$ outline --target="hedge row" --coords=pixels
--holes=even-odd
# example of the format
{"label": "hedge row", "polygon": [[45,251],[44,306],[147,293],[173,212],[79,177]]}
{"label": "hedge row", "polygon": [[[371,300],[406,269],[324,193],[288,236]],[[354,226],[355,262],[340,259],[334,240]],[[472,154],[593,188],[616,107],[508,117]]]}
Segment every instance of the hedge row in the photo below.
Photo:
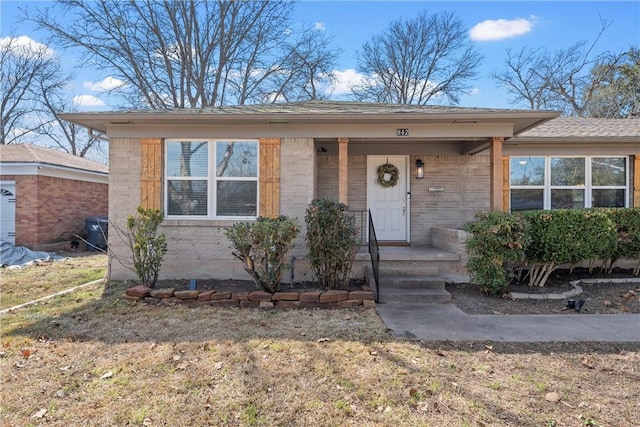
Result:
{"label": "hedge row", "polygon": [[634,271],[635,276],[640,274],[640,208],[622,209],[596,209],[533,211],[515,213],[493,212],[477,214],[475,220],[464,227],[472,235],[466,244],[470,257],[467,267],[472,278],[487,294],[498,294],[506,291],[511,280],[518,274],[521,280],[528,280],[530,286],[544,286],[551,272],[563,264],[575,264],[588,261],[592,270],[597,260],[603,260],[602,270],[609,273],[618,259],[639,259],[638,264]]}

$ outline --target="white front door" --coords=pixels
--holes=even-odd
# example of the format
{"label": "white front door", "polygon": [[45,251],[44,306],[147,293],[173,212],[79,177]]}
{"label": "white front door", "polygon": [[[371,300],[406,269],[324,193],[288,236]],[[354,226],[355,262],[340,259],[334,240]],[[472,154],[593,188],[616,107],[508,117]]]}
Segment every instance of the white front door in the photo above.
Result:
{"label": "white front door", "polygon": [[[408,242],[409,216],[409,181],[408,156],[367,156],[367,204],[372,216],[377,240],[382,241]],[[379,182],[378,168],[384,165],[392,165],[398,170],[397,181],[392,185],[392,177],[387,174],[384,185]],[[386,169],[394,169],[390,166]]]}
{"label": "white front door", "polygon": [[0,241],[10,242],[11,244],[15,244],[15,215],[16,207],[15,182],[5,181],[0,182]]}

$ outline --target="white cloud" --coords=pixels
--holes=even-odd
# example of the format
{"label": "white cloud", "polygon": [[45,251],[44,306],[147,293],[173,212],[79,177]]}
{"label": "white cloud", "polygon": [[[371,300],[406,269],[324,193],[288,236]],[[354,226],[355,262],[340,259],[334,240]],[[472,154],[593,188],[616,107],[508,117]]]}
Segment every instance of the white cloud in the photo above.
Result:
{"label": "white cloud", "polygon": [[124,85],[125,83],[124,81],[111,77],[107,77],[100,81],[96,82],[87,81],[83,83],[83,87],[90,90],[95,91],[107,91],[115,89]]}
{"label": "white cloud", "polygon": [[21,54],[25,56],[30,56],[34,54],[43,52],[46,57],[53,57],[55,52],[45,44],[39,43],[27,36],[14,37],[8,36],[6,37],[0,38],[0,49],[4,49],[11,48],[15,54]]}
{"label": "white cloud", "polygon": [[469,93],[469,95],[473,96],[478,95],[480,94],[481,90],[479,88],[475,87],[476,88],[471,89]]}
{"label": "white cloud", "polygon": [[80,107],[94,107],[103,106],[106,104],[102,100],[92,95],[80,95],[74,97],[73,100],[74,104]]}
{"label": "white cloud", "polygon": [[347,69],[343,71],[337,70],[333,70],[334,77],[336,78],[336,82],[332,86],[329,91],[336,95],[342,95],[350,93],[350,87],[355,84],[361,83],[365,76],[353,69]]}
{"label": "white cloud", "polygon": [[320,31],[324,31],[326,28],[324,23],[322,22],[316,22],[314,25],[314,29]]}
{"label": "white cloud", "polygon": [[523,35],[531,31],[535,23],[536,17],[532,15],[528,19],[520,18],[509,20],[504,19],[492,20],[485,20],[475,25],[470,31],[471,39],[475,41],[492,41],[505,39]]}

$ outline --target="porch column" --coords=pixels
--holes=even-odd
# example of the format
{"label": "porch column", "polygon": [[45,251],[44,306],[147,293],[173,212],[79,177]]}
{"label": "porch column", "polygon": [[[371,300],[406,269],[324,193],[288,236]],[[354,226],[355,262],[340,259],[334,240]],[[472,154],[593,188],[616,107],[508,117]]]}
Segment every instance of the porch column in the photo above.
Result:
{"label": "porch column", "polygon": [[491,148],[490,146],[490,205],[489,207],[491,211],[503,211],[503,149],[502,151],[504,138],[500,137],[494,137],[490,139]]}
{"label": "porch column", "polygon": [[634,187],[633,206],[640,209],[640,153],[639,153],[634,156],[634,176],[633,183]]}
{"label": "porch column", "polygon": [[338,190],[339,202],[346,204],[348,204],[348,146],[349,138],[338,138]]}
{"label": "porch column", "polygon": [[502,160],[503,175],[502,194],[502,210],[506,212],[510,210],[510,156],[504,156]]}

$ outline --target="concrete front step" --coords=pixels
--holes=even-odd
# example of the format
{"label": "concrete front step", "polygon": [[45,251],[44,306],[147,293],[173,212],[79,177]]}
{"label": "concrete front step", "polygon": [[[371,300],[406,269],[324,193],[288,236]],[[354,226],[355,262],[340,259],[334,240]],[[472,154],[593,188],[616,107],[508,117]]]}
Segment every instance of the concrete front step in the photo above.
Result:
{"label": "concrete front step", "polygon": [[380,276],[380,287],[389,287],[407,289],[445,289],[446,282],[444,280],[437,278],[428,278],[405,276]]}
{"label": "concrete front step", "polygon": [[420,277],[431,277],[438,276],[440,272],[440,268],[438,266],[416,265],[407,266],[399,265],[390,265],[387,263],[381,263],[380,268],[380,277],[382,278],[390,276],[397,277],[403,276]]}
{"label": "concrete front step", "polygon": [[410,289],[394,287],[381,287],[379,299],[380,303],[390,302],[407,303],[446,303],[451,301],[451,294],[444,289]]}

